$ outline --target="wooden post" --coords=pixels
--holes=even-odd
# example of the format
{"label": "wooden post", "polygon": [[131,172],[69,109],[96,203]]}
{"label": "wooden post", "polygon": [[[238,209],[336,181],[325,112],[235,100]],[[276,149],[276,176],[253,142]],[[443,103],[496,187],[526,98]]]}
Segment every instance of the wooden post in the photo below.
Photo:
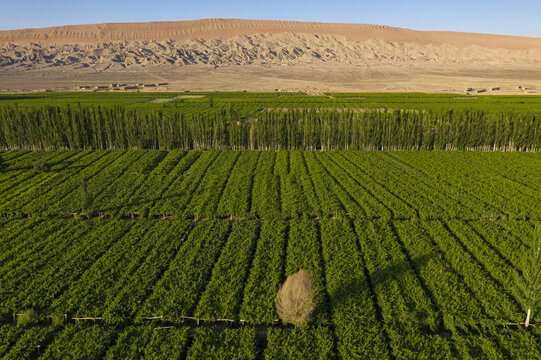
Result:
{"label": "wooden post", "polygon": [[527,312],[527,316],[525,322],[525,327],[528,328],[530,324],[531,308],[528,308]]}

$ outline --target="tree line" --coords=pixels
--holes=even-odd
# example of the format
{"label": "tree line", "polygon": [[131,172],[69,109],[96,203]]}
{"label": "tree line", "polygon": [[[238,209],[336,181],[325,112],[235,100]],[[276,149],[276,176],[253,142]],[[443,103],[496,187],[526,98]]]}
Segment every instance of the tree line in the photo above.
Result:
{"label": "tree line", "polygon": [[478,110],[449,110],[427,111],[401,110],[309,110],[261,111],[249,117],[243,117],[233,108],[218,109],[214,114],[186,115],[179,113],[145,112],[119,107],[85,106],[70,107],[48,106],[21,109],[16,106],[0,107],[0,145],[5,148],[22,149],[234,149],[296,150],[462,150],[535,151],[541,149],[541,115],[509,112],[489,112]]}

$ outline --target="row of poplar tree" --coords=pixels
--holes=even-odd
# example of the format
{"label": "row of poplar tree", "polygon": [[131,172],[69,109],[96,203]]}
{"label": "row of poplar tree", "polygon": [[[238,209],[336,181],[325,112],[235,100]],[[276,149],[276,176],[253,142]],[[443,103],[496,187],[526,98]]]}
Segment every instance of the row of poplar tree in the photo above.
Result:
{"label": "row of poplar tree", "polygon": [[281,149],[332,150],[503,150],[541,150],[541,115],[507,112],[488,112],[477,110],[457,110],[423,111],[404,110],[344,111],[333,110],[317,111],[311,110],[271,111],[259,112],[249,117],[241,117],[235,109],[222,109],[213,114],[185,116],[179,113],[166,113],[130,110],[122,107],[81,106],[75,107],[46,106],[34,108],[19,108],[15,106],[0,107],[0,145],[7,148],[20,149],[135,149],[256,149],[277,150]]}

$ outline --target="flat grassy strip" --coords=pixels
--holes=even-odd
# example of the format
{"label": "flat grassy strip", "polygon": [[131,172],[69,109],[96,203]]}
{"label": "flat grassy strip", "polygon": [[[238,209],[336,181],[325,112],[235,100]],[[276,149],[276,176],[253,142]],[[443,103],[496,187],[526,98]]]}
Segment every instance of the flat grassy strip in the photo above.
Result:
{"label": "flat grassy strip", "polygon": [[[78,236],[74,237],[69,248],[65,249],[62,253],[56,255],[54,262],[48,264],[39,272],[39,276],[32,277],[28,283],[24,283],[23,290],[18,290],[16,303],[19,308],[38,308],[46,312],[49,306],[55,309],[55,304],[62,293],[79,279],[93,263],[99,260],[129,229],[129,224],[123,224],[118,221],[111,221],[104,224],[91,227],[84,237]],[[66,238],[62,237],[56,241],[66,242]]]}
{"label": "flat grassy strip", "polygon": [[[348,211],[336,192],[338,189],[334,181],[330,179],[327,172],[322,168],[318,164],[313,153],[305,151],[303,155],[308,172],[311,179],[320,202],[320,204],[323,214],[330,215],[345,215]],[[361,211],[357,208],[357,212]]]}
{"label": "flat grassy strip", "polygon": [[80,201],[80,183],[84,177],[91,183],[90,190],[93,194],[96,190],[96,178],[109,170],[111,166],[121,156],[121,152],[114,153],[106,151],[100,158],[93,162],[79,161],[76,166],[77,170],[72,173],[62,181],[62,183],[44,195],[36,198],[36,201],[32,202],[22,209],[22,213],[34,213],[51,216],[79,212],[81,212]]}
{"label": "flat grassy strip", "polygon": [[329,182],[331,187],[336,194],[348,214],[359,217],[372,217],[373,215],[369,213],[365,205],[366,200],[359,202],[357,197],[340,181],[341,177],[339,172],[337,175],[331,165],[329,166],[318,157],[316,153],[309,153],[313,155],[314,160],[314,164],[320,168],[325,179]]}
{"label": "flat grassy strip", "polygon": [[[440,191],[450,198],[450,202],[456,204],[460,209],[460,217],[466,219],[470,218],[473,219],[481,217],[486,218],[491,218],[504,215],[501,209],[493,202],[489,199],[480,195],[473,186],[458,186],[456,181],[452,180],[453,176],[467,177],[471,179],[471,172],[461,173],[459,164],[454,164],[453,159],[447,159],[443,152],[439,157],[441,162],[445,162],[448,164],[443,168],[438,169],[431,166],[431,157],[427,154],[421,154],[416,158],[410,158],[408,152],[387,152],[385,153],[390,159],[389,165],[398,167],[408,174],[431,187],[432,191]],[[457,158],[463,157],[465,153],[455,153]]]}
{"label": "flat grassy strip", "polygon": [[421,218],[435,218],[445,216],[446,212],[439,205],[434,203],[431,199],[427,198],[427,194],[417,188],[417,185],[413,178],[404,178],[404,174],[397,172],[374,159],[376,152],[352,152],[348,158],[351,162],[360,168],[363,172],[368,173],[375,179],[380,179],[384,185],[391,192],[415,209]]}
{"label": "flat grassy strip", "polygon": [[418,213],[411,203],[409,203],[402,198],[399,193],[390,190],[385,178],[381,178],[373,175],[370,169],[364,169],[360,166],[351,160],[351,154],[348,152],[336,152],[334,157],[329,156],[329,158],[336,162],[343,170],[360,184],[361,184],[384,204],[389,208],[392,213],[394,218],[405,218],[409,219],[417,217]]}
{"label": "flat grassy strip", "polygon": [[[336,180],[347,193],[363,210],[365,217],[372,218],[376,218],[380,217],[387,218],[391,218],[393,214],[390,208],[373,195],[372,191],[363,186],[358,180],[353,177],[332,159],[337,157],[334,153],[332,157],[327,153],[322,152],[316,154],[316,156],[327,170],[330,176],[334,177]],[[350,214],[354,214],[362,217],[363,213],[355,214],[349,210]]]}
{"label": "flat grassy strip", "polygon": [[76,225],[64,222],[58,231],[47,232],[45,236],[39,237],[28,237],[24,248],[20,253],[6,261],[0,269],[1,291],[0,296],[0,313],[13,312],[21,309],[20,308],[17,300],[21,293],[22,289],[29,289],[23,286],[35,280],[35,274],[39,273],[47,268],[48,264],[54,264],[64,254],[70,249],[75,238],[81,237],[90,230],[90,225],[85,223],[77,224]]}
{"label": "flat grassy strip", "polygon": [[309,327],[288,329],[274,328],[269,328],[267,338],[268,344],[264,352],[265,359],[271,360],[280,359],[317,360],[326,360],[335,359],[333,339],[331,330],[326,327],[320,326],[318,327]]}
{"label": "flat grassy strip", "polygon": [[[184,172],[188,169],[198,157],[201,153],[195,152],[185,153],[181,158],[176,158],[176,163],[175,165],[169,155],[152,171],[150,175],[138,175],[145,177],[145,180],[137,190],[130,195],[129,199],[125,200],[120,206],[116,205],[119,209],[117,213],[120,216],[126,216],[134,214],[144,217],[152,215],[150,211],[155,204],[161,197],[162,194],[176,181],[183,176]],[[168,173],[159,173],[156,169],[160,168],[166,160],[170,163],[166,166],[171,168]]]}
{"label": "flat grassy strip", "polygon": [[[467,226],[471,228],[487,245],[489,247],[499,254],[499,257],[503,258],[508,263],[515,269],[519,269],[521,265],[523,255],[528,249],[530,247],[521,240],[525,239],[528,235],[518,237],[509,230],[503,223],[508,221],[489,222],[477,221],[467,222]],[[532,236],[531,232],[528,236]]]}
{"label": "flat grassy strip", "polygon": [[[35,171],[33,167],[25,171],[29,174],[24,176],[28,177],[23,182],[19,179],[8,182],[17,186],[10,187],[8,193],[3,196],[4,201],[0,205],[0,213],[4,216],[14,215],[13,211],[9,212],[11,207],[17,208],[22,206],[33,200],[44,193],[41,186],[46,186],[51,180],[58,176],[62,176],[60,172],[63,168],[72,164],[74,159],[78,159],[88,153],[87,152],[65,151],[55,164],[48,164],[48,171]],[[20,201],[23,199],[27,201]]]}
{"label": "flat grassy strip", "polygon": [[[7,168],[0,172],[0,195],[6,196],[7,190],[16,189],[19,185],[28,186],[28,180],[37,174],[37,171],[32,171],[35,162],[39,160],[46,164],[59,158],[60,158],[68,152],[67,150],[59,150],[55,151],[32,151],[24,156],[19,157],[17,162],[13,161],[7,163]],[[11,151],[7,151],[4,153],[11,153]]]}
{"label": "flat grassy strip", "polygon": [[0,267],[5,261],[11,257],[13,253],[17,253],[19,248],[25,245],[21,240],[21,238],[25,239],[34,231],[44,228],[44,226],[39,226],[46,220],[40,219],[30,219],[14,220],[4,219],[0,221]]}
{"label": "flat grassy strip", "polygon": [[246,328],[218,330],[211,328],[198,328],[195,333],[192,345],[188,351],[187,360],[210,359],[253,360],[257,359],[256,338],[256,330],[252,328]]}
{"label": "flat grassy strip", "polygon": [[437,245],[433,243],[430,235],[424,227],[422,222],[418,221],[404,222],[395,221],[391,224],[396,230],[398,236],[397,240],[401,243],[417,274],[433,296],[443,316],[443,327],[448,330],[461,329],[467,329],[471,326],[475,328],[480,319],[486,319],[486,314],[483,306],[465,283],[461,274],[457,273],[447,261]]}
{"label": "flat grassy strip", "polygon": [[195,312],[195,317],[207,319],[238,319],[238,314],[243,295],[243,292],[252,263],[259,233],[259,221],[249,220],[248,221],[234,222],[227,242],[221,254],[214,267],[210,281],[207,285]]}
{"label": "flat grassy strip", "polygon": [[66,291],[54,303],[54,307],[57,314],[69,313],[81,317],[101,317],[105,309],[116,293],[116,287],[122,284],[124,279],[130,275],[132,261],[138,264],[153,245],[155,239],[147,232],[153,232],[155,223],[147,220],[143,220],[130,225],[128,230],[114,245],[86,270],[76,282],[70,283]]}
{"label": "flat grassy strip", "polygon": [[[539,192],[534,192],[525,186],[516,183],[509,187],[501,184],[503,179],[500,175],[496,175],[494,169],[496,165],[489,166],[484,159],[490,160],[491,154],[480,154],[467,152],[455,154],[442,153],[437,156],[423,152],[420,161],[409,154],[405,155],[418,163],[417,167],[424,169],[429,173],[438,174],[440,178],[457,188],[461,197],[465,199],[472,198],[479,199],[481,209],[484,203],[488,203],[492,207],[482,212],[485,217],[508,216],[514,217],[535,216],[540,216],[535,206],[540,201]],[[525,158],[523,167],[535,166],[533,159]],[[508,153],[500,153],[500,161],[505,161]],[[521,192],[528,193],[528,196],[522,196]],[[519,187],[515,192],[511,189]]]}
{"label": "flat grassy strip", "polygon": [[43,354],[40,358],[49,359],[91,359],[102,358],[111,344],[115,341],[116,337],[115,328],[101,324],[91,325],[80,323],[78,324],[68,324],[58,335],[52,343],[48,346]]}
{"label": "flat grassy strip", "polygon": [[81,198],[80,187],[82,179],[86,178],[89,184],[88,187],[91,194],[96,197],[104,183],[104,179],[111,177],[110,173],[116,171],[119,166],[128,159],[128,153],[124,151],[107,151],[106,154],[97,161],[87,166],[80,164],[79,168],[60,186],[49,194],[48,198],[38,198],[35,207],[40,206],[43,213],[52,215],[59,215],[77,213],[81,212]]}
{"label": "flat grassy strip", "polygon": [[343,359],[384,359],[389,358],[389,349],[383,330],[382,324],[378,321],[369,283],[365,275],[361,256],[358,250],[357,239],[348,221],[342,221],[322,220],[321,225],[321,237],[326,270],[326,282],[332,308],[332,317],[335,328],[338,353]]}
{"label": "flat grassy strip", "polygon": [[482,318],[478,320],[482,322],[486,320],[495,320],[498,324],[506,321],[519,322],[522,318],[522,312],[520,306],[513,297],[508,294],[500,283],[493,278],[482,263],[455,237],[447,230],[441,222],[437,221],[423,223],[424,227],[428,229],[434,242],[440,249],[442,254],[446,260],[456,272],[460,275],[464,282],[472,292],[483,305],[485,313],[488,319]]}
{"label": "flat grassy strip", "polygon": [[325,278],[325,267],[322,255],[322,249],[317,222],[309,220],[292,220],[289,224],[289,232],[286,255],[285,276],[286,277],[295,273],[302,269],[309,271],[313,278],[315,291],[314,300],[317,305],[314,315],[313,323],[318,325],[323,324],[330,325],[330,308],[328,305],[328,297]]}
{"label": "flat grassy strip", "polygon": [[257,217],[264,218],[281,218],[281,213],[280,184],[279,178],[274,175],[274,167],[276,159],[276,152],[270,151],[263,151],[260,155],[253,180],[252,195],[252,201],[251,214]]}
{"label": "flat grassy strip", "polygon": [[249,216],[252,199],[252,192],[253,180],[256,172],[255,171],[261,152],[247,151],[243,151],[240,156],[228,180],[215,212],[216,216],[221,218],[229,216],[244,217]]}
{"label": "flat grassy strip", "polygon": [[0,356],[3,356],[8,353],[11,349],[16,343],[20,337],[24,332],[24,328],[16,327],[10,324],[0,325]]}
{"label": "flat grassy strip", "polygon": [[505,294],[506,297],[515,298],[516,302],[516,296],[513,291],[516,284],[516,277],[517,271],[501,253],[477,234],[468,224],[457,220],[445,222],[450,232],[459,239],[461,244],[468,249],[467,251],[472,254],[481,265],[503,288],[501,289]]}
{"label": "flat grassy strip", "polygon": [[203,178],[209,169],[217,160],[221,153],[218,151],[208,151],[202,153],[187,171],[182,178],[179,178],[173,183],[169,187],[162,195],[162,196],[151,211],[151,214],[164,215],[174,215],[183,216],[186,206],[199,186]]}
{"label": "flat grassy strip", "polygon": [[109,347],[103,358],[107,360],[126,359],[144,359],[145,349],[154,331],[151,325],[145,326],[132,326],[125,328],[122,332],[118,334],[117,338],[113,345]]}
{"label": "flat grassy strip", "polygon": [[1,359],[4,360],[9,360],[32,359],[37,358],[46,344],[52,340],[56,334],[57,328],[51,327],[35,326],[25,330],[14,345],[10,348],[8,353]]}
{"label": "flat grassy strip", "polygon": [[176,321],[181,321],[183,316],[192,316],[203,291],[211,275],[214,265],[218,258],[230,230],[230,221],[212,221],[200,222],[192,231],[181,247],[175,258],[169,265],[167,270],[158,283],[154,286],[153,291],[142,306],[139,312],[139,316],[163,316],[165,320]]}
{"label": "flat grassy strip", "polygon": [[291,151],[289,154],[289,173],[285,179],[282,175],[282,207],[285,215],[321,215],[322,211],[319,205],[319,200],[316,195],[313,183],[307,172],[303,156],[301,151]]}
{"label": "flat grassy strip", "polygon": [[218,205],[223,191],[230,176],[238,160],[241,153],[240,151],[223,151],[220,155],[219,159],[209,169],[198,188],[193,194],[190,203],[188,203],[184,212],[185,216],[190,217],[214,217]]}
{"label": "flat grassy strip", "polygon": [[239,318],[243,319],[255,324],[267,323],[272,324],[278,318],[275,309],[275,300],[278,290],[283,278],[284,261],[288,235],[288,226],[284,221],[278,220],[264,221],[261,227],[260,234],[255,255],[244,290],[244,294],[240,311]]}
{"label": "flat grassy strip", "polygon": [[[400,245],[396,241],[392,229],[387,222],[381,221],[374,222],[364,221],[355,221],[355,226],[365,263],[371,279],[378,304],[381,310],[384,325],[390,341],[394,358],[399,359],[415,358],[420,359],[453,359],[449,343],[436,333],[441,325],[441,316],[431,298],[431,294],[427,293],[414,271],[410,262],[402,252]],[[418,263],[423,259],[416,259]]]}
{"label": "flat grassy strip", "polygon": [[26,192],[15,198],[5,206],[13,213],[30,214],[48,214],[48,205],[53,204],[58,196],[58,192],[64,193],[63,185],[67,180],[72,179],[74,174],[82,167],[87,167],[104,156],[106,152],[88,152],[85,151],[78,153],[73,152],[73,156],[68,159],[63,161],[56,165],[50,167],[45,173],[51,173],[47,180],[34,185],[31,191]]}
{"label": "flat grassy strip", "polygon": [[170,222],[159,222],[154,227],[154,231],[151,230],[147,235],[147,241],[154,242],[153,246],[144,254],[144,258],[131,262],[128,269],[129,275],[122,276],[122,281],[117,281],[113,283],[113,288],[106,304],[106,309],[103,316],[106,321],[114,323],[123,321],[125,317],[134,317],[141,305],[170,264],[177,252],[182,246],[186,240],[187,234],[191,230],[191,225],[189,221],[174,221]]}
{"label": "flat grassy strip", "polygon": [[[150,172],[162,161],[166,154],[165,152],[154,151],[144,155],[136,161],[126,170],[122,176],[117,177],[113,187],[110,187],[111,192],[106,191],[103,195],[96,199],[93,205],[100,213],[120,217],[127,216],[122,212],[123,204],[127,203],[132,197],[134,193],[138,192],[142,185],[148,180]],[[112,190],[115,190],[113,195]]]}
{"label": "flat grassy strip", "polygon": [[189,328],[177,328],[157,329],[150,325],[146,326],[131,326],[120,333],[114,345],[110,347],[104,357],[105,360],[128,359],[146,359],[159,360],[178,359],[185,355],[189,334]]}
{"label": "flat grassy strip", "polygon": [[149,172],[151,175],[172,176],[177,176],[180,174],[172,172],[179,163],[189,152],[186,150],[180,150],[176,149],[169,151],[162,151],[164,155],[163,159]]}

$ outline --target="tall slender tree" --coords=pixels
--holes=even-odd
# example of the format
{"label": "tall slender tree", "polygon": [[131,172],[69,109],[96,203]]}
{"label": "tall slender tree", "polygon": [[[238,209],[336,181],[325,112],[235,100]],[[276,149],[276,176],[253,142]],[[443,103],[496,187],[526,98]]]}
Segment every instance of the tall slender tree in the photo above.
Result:
{"label": "tall slender tree", "polygon": [[92,212],[93,195],[92,194],[88,188],[88,181],[86,177],[84,177],[81,182],[80,185],[80,206],[82,211],[88,213],[88,214]]}
{"label": "tall slender tree", "polygon": [[524,256],[522,266],[522,274],[517,274],[516,282],[519,295],[519,299],[523,306],[526,312],[525,327],[529,327],[531,319],[536,315],[536,312],[541,305],[541,226],[538,225],[535,229],[534,234],[534,241],[531,248],[529,250]]}

